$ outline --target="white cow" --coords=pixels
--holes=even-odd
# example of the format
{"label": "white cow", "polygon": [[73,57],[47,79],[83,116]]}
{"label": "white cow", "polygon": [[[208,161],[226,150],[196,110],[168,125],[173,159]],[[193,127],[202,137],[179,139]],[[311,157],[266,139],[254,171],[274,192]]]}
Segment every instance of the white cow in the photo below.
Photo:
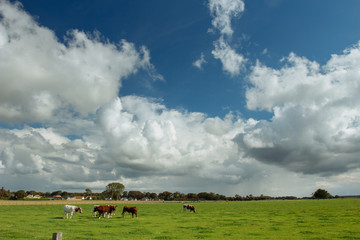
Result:
{"label": "white cow", "polygon": [[73,215],[77,212],[78,212],[82,213],[82,209],[76,206],[70,205],[64,205],[63,210],[63,217],[65,220],[65,215],[66,213],[66,218],[68,218],[68,213],[70,213],[70,218],[73,218]]}

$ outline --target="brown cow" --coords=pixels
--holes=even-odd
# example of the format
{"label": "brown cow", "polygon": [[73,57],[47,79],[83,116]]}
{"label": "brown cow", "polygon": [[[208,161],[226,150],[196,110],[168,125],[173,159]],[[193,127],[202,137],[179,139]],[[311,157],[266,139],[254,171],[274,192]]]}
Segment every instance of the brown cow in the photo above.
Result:
{"label": "brown cow", "polygon": [[110,205],[110,216],[115,215],[116,210],[117,206],[118,205]]}
{"label": "brown cow", "polygon": [[99,219],[101,216],[102,213],[103,217],[105,217],[105,213],[108,217],[112,217],[112,215],[115,215],[115,210],[116,212],[117,205],[103,205],[105,206],[94,205],[93,208],[93,216],[97,217],[96,216],[96,213],[99,213]]}
{"label": "brown cow", "polygon": [[184,204],[183,207],[183,212],[186,212],[186,209],[189,209],[191,213],[192,210],[195,214],[196,211],[194,206],[192,205],[188,205]]}
{"label": "brown cow", "polygon": [[131,213],[132,214],[132,218],[133,218],[135,213],[136,217],[137,217],[137,208],[135,207],[124,206],[123,208],[122,217],[124,217],[125,212]]}

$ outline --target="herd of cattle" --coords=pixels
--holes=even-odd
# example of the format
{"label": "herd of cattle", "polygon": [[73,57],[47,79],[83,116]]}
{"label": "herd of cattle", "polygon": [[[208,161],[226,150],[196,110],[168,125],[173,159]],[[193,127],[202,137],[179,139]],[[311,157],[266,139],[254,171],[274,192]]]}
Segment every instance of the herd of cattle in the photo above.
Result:
{"label": "herd of cattle", "polygon": [[[114,216],[116,211],[117,205],[101,205],[103,206],[98,205],[94,205],[93,208],[92,212],[92,216],[101,218],[102,215],[104,219],[107,215],[108,218]],[[64,220],[66,215],[66,218],[68,218],[68,214],[70,214],[70,218],[73,218],[74,214],[78,212],[82,214],[82,209],[79,207],[71,205],[64,205],[63,210],[63,216]],[[125,213],[131,213],[133,219],[134,215],[137,217],[137,209],[136,207],[124,206],[123,209],[122,213],[122,217],[124,217]],[[186,209],[195,213],[196,211],[194,206],[184,204],[183,207],[183,212],[186,212]]]}

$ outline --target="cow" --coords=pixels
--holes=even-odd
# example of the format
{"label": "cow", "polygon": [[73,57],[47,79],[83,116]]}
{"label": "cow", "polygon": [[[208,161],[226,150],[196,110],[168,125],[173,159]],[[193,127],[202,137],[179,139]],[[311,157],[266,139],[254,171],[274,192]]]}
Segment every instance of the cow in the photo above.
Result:
{"label": "cow", "polygon": [[125,206],[123,207],[122,218],[124,218],[125,211],[126,212],[130,213],[132,214],[132,218],[133,218],[135,213],[136,217],[137,217],[137,208],[135,207]]}
{"label": "cow", "polygon": [[92,215],[93,217],[97,217],[97,216],[98,210],[97,212],[96,207],[99,207],[101,205],[95,205],[93,206]]}
{"label": "cow", "polygon": [[186,209],[189,209],[191,213],[192,210],[195,214],[196,211],[194,206],[193,205],[189,205],[185,204],[183,206],[183,212],[186,212]]}
{"label": "cow", "polygon": [[110,205],[110,217],[114,215],[115,215],[116,210],[117,206],[118,205]]}
{"label": "cow", "polygon": [[97,211],[99,215],[99,219],[101,218],[101,214],[102,215],[104,219],[106,214],[108,218],[112,216],[115,213],[117,205],[105,205],[103,206],[94,206],[93,209],[93,213],[96,217],[96,213]]}
{"label": "cow", "polygon": [[82,213],[82,209],[76,206],[70,205],[64,205],[63,210],[63,217],[65,220],[65,215],[66,213],[66,218],[68,218],[68,213],[70,213],[70,218],[73,218],[73,215],[77,212]]}

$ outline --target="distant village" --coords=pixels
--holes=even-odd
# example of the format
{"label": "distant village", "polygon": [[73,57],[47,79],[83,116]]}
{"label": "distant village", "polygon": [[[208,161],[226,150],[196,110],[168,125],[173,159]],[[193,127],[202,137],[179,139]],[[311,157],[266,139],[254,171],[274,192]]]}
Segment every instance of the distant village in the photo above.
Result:
{"label": "distant village", "polygon": [[[58,195],[48,196],[34,195],[30,194],[25,197],[24,196],[24,200],[29,200],[33,199],[34,200],[42,200],[40,199],[49,200],[113,200],[111,197],[99,198],[92,196],[84,196],[80,195],[72,196],[64,196]],[[139,200],[144,201],[161,201],[164,199],[155,198],[157,199],[152,199],[144,197],[145,198],[139,199]],[[138,199],[130,197],[130,198],[123,197],[119,200],[122,201],[138,201],[138,200]]]}
{"label": "distant village", "polygon": [[[113,189],[109,188],[101,193],[93,193],[90,189],[86,189],[85,192],[79,193],[71,193],[59,190],[51,193],[49,192],[44,193],[42,192],[20,190],[15,192],[1,188],[0,191],[0,199],[5,200],[109,200],[132,201],[200,201],[204,200],[211,201],[241,201],[264,200],[295,200],[299,198],[292,196],[284,196],[274,197],[262,195],[258,196],[253,196],[252,194],[245,196],[236,195],[232,197],[228,197],[224,195],[218,194],[212,192],[188,193],[186,194],[178,192],[173,192],[165,191],[159,194],[155,193],[135,191],[124,191],[124,187],[122,184],[120,188]],[[358,196],[333,196],[324,189],[318,189],[310,196],[301,198],[302,199],[325,199],[330,198],[353,197],[360,197]]]}

